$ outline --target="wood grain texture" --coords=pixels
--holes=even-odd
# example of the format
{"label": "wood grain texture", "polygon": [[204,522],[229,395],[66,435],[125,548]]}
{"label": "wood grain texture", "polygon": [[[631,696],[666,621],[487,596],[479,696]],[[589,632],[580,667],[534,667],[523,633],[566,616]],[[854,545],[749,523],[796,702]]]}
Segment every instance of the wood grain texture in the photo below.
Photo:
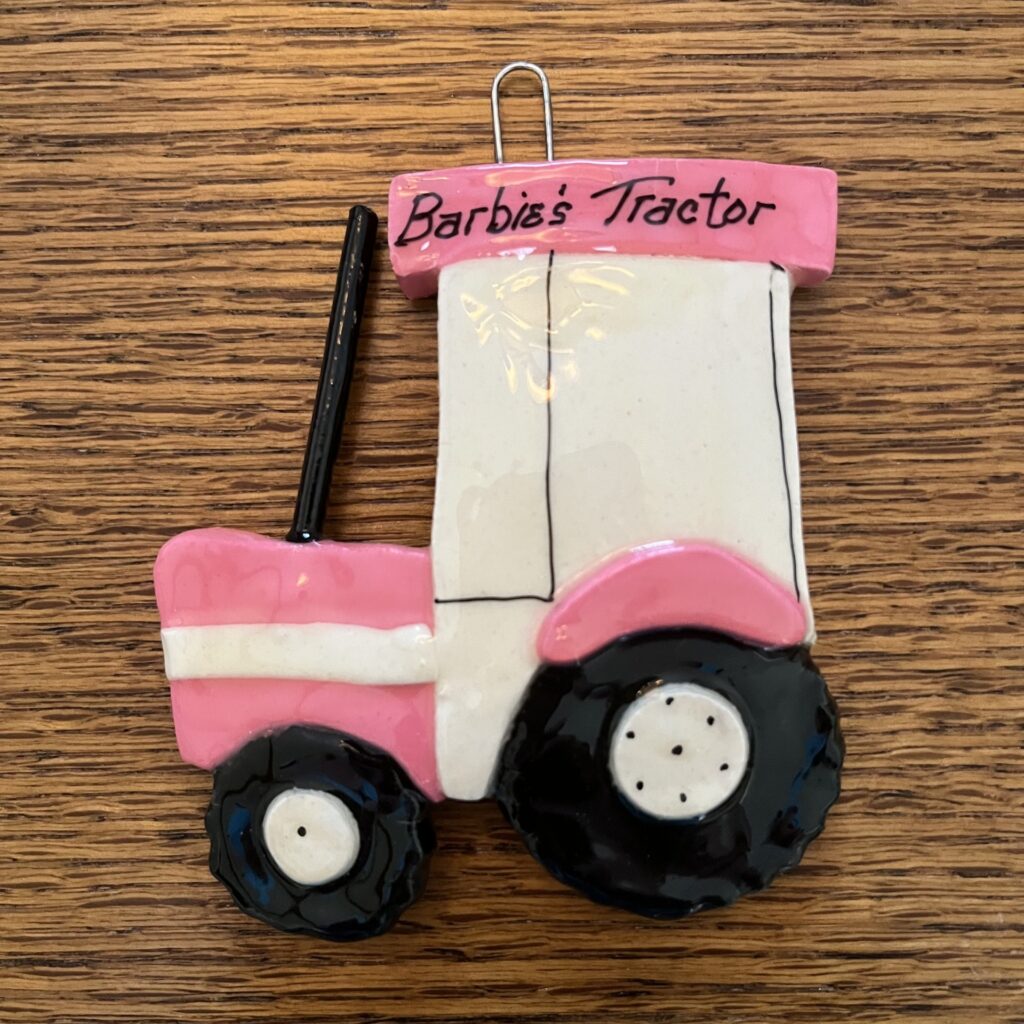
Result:
{"label": "wood grain texture", "polygon": [[[1024,701],[1022,627],[1021,79],[1024,8],[1010,0],[489,3],[303,0],[0,0],[0,158],[2,525],[0,576],[0,1022],[548,1022],[1007,1022],[1024,1020]],[[543,62],[553,79],[558,155],[716,156],[827,164],[841,173],[840,250],[835,278],[795,300],[793,334],[809,569],[820,631],[817,657],[843,709],[849,756],[843,797],[800,870],[761,895],[681,924],[658,925],[594,906],[544,876],[491,805],[444,805],[436,817],[441,840],[428,892],[389,937],[350,948],[282,937],[238,914],[205,868],[206,775],[178,763],[163,675],[149,567],[160,542],[185,528],[219,523],[283,536],[288,524],[346,209],[359,200],[383,210],[392,174],[490,158],[486,89],[497,66],[520,57]],[[436,426],[434,306],[405,302],[381,258],[329,534],[423,545],[428,539]],[[540,153],[529,83],[510,82],[508,155]]]}

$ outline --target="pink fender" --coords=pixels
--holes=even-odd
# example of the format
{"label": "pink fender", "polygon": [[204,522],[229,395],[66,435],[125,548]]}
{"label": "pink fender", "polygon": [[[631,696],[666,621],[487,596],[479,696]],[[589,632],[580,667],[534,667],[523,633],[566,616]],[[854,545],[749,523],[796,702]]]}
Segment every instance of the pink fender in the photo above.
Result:
{"label": "pink fender", "polygon": [[648,629],[678,627],[702,628],[722,632],[743,641],[768,648],[792,646],[804,641],[808,628],[807,615],[791,591],[736,554],[710,544],[669,542],[637,548],[614,558],[559,598],[545,619],[538,636],[537,647],[542,660],[559,664],[579,660],[619,637]]}
{"label": "pink fender", "polygon": [[[388,630],[415,623],[433,627],[433,590],[429,551],[391,545],[327,543],[294,544],[241,531],[214,528],[189,531],[170,540],[162,548],[153,571],[162,628],[240,625],[334,623]],[[390,752],[429,799],[443,799],[435,763],[434,684],[383,685],[303,679],[231,678],[171,679],[172,711],[179,748],[184,761],[211,770],[258,734],[293,724],[316,725],[346,732]]]}

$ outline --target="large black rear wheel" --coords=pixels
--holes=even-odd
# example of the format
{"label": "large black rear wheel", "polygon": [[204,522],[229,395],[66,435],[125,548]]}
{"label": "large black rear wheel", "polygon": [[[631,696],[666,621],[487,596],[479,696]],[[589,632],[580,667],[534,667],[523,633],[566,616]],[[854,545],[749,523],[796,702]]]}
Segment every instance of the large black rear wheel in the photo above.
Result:
{"label": "large black rear wheel", "polygon": [[672,918],[731,903],[742,894],[765,887],[779,873],[797,865],[837,797],[843,748],[836,710],[824,682],[803,649],[765,652],[716,634],[679,630],[638,634],[615,641],[579,664],[541,666],[513,723],[500,763],[496,797],[534,856],[557,878],[595,900],[656,918]]}

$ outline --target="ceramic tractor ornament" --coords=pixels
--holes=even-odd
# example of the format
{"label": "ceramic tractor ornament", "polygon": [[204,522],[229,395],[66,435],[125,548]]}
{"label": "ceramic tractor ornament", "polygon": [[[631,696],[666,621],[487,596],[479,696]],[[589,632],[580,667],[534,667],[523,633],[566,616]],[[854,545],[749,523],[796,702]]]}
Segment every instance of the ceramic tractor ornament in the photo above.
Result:
{"label": "ceramic tractor ornament", "polygon": [[[842,746],[834,704],[807,651],[814,637],[801,534],[799,472],[788,324],[793,286],[823,282],[834,264],[836,175],[820,168],[699,159],[553,160],[549,85],[535,65],[514,64],[499,72],[492,91],[496,163],[403,175],[390,187],[389,244],[394,269],[408,297],[439,297],[440,437],[431,549],[319,540],[349,387],[377,219],[359,206],[350,219],[294,523],[286,541],[225,529],[194,529],[169,541],[159,555],[154,575],[178,741],[184,760],[213,771],[210,866],[244,911],[279,928],[336,940],[361,939],[387,930],[423,890],[432,847],[431,802],[495,796],[533,855],[557,878],[597,901],[660,919],[729,904],[797,864],[838,794]],[[539,75],[544,92],[547,160],[504,164],[498,110],[499,82],[517,68]]]}

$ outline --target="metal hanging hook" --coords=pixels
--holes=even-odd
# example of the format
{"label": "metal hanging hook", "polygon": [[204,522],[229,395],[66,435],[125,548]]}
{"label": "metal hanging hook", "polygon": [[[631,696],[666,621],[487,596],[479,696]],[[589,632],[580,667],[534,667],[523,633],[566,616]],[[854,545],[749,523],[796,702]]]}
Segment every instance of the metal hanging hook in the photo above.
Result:
{"label": "metal hanging hook", "polygon": [[546,74],[540,66],[529,62],[518,61],[508,64],[497,73],[493,81],[491,93],[491,106],[494,135],[495,163],[504,163],[500,112],[499,108],[500,86],[503,79],[512,72],[522,70],[535,74],[541,84],[544,112],[546,158],[549,162],[554,160],[553,141],[553,118],[550,87]]}

